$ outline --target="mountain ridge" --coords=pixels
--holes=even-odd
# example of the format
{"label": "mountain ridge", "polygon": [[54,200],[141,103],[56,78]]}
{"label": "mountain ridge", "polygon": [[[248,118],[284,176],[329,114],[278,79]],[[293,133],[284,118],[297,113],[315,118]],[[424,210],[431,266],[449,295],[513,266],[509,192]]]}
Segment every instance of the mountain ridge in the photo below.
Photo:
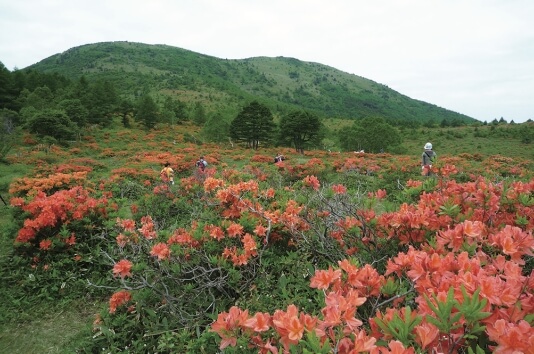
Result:
{"label": "mountain ridge", "polygon": [[439,122],[446,120],[467,123],[478,122],[474,118],[422,101],[411,98],[372,80],[322,64],[284,56],[270,57],[262,56],[243,59],[223,59],[164,44],[148,44],[121,41],[85,44],[48,57],[22,70],[37,70],[45,72],[56,72],[70,79],[77,80],[82,76],[113,82],[123,97],[139,97],[140,91],[163,97],[169,95],[192,104],[198,102],[204,103],[207,112],[224,111],[234,114],[249,100],[258,100],[268,105],[275,113],[282,114],[295,109],[305,109],[329,118],[359,119],[371,116],[379,116],[391,121]]}

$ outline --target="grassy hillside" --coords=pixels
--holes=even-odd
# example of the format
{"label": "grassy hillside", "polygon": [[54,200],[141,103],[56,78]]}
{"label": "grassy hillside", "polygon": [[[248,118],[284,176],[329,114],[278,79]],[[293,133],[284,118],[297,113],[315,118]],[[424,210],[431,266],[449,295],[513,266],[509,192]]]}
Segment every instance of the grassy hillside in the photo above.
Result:
{"label": "grassy hillside", "polygon": [[47,72],[55,72],[73,79],[83,76],[112,81],[124,97],[134,97],[146,91],[161,95],[169,95],[189,103],[201,102],[209,113],[223,110],[235,112],[249,100],[257,99],[269,105],[272,110],[279,113],[298,108],[313,111],[324,117],[356,119],[368,116],[378,116],[394,120],[414,120],[419,122],[451,120],[466,122],[475,122],[470,117],[438,107],[432,104],[412,99],[374,81],[321,64],[301,61],[293,58],[279,57],[274,58],[262,57],[239,60],[221,59],[166,45],[153,45],[125,42],[107,42],[80,46],[52,56],[27,68]]}

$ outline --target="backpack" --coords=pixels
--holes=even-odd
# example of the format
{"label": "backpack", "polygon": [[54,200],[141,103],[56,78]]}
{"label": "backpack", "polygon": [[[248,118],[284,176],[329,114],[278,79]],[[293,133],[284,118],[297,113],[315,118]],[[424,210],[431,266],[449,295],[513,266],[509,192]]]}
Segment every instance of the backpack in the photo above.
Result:
{"label": "backpack", "polygon": [[207,161],[203,160],[202,159],[202,163],[204,166],[205,167],[208,165]]}

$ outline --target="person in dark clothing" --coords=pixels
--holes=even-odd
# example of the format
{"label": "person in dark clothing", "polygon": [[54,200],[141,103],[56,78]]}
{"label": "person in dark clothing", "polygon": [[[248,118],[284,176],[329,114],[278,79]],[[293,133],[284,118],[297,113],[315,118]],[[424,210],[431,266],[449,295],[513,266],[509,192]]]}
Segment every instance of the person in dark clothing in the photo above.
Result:
{"label": "person in dark clothing", "polygon": [[203,172],[208,164],[206,160],[205,161],[204,156],[201,156],[197,162],[196,163],[196,167],[200,169]]}
{"label": "person in dark clothing", "polygon": [[437,156],[437,155],[434,150],[433,152],[433,147],[431,143],[427,142],[424,147],[424,151],[422,154],[421,167],[422,165],[422,175],[425,176],[429,176],[434,175],[433,171],[432,170],[432,166]]}

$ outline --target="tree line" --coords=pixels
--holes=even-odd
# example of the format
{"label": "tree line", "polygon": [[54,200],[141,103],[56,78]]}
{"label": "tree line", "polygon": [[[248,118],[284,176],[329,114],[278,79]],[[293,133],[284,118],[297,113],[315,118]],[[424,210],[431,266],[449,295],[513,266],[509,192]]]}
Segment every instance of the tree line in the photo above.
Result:
{"label": "tree line", "polygon": [[[14,143],[17,132],[24,130],[36,135],[38,139],[47,144],[63,144],[80,138],[86,128],[92,126],[109,127],[117,117],[126,129],[136,123],[148,130],[159,124],[177,124],[189,121],[202,127],[203,138],[214,142],[231,141],[255,149],[261,146],[289,146],[302,154],[306,149],[321,148],[323,138],[331,133],[324,126],[321,119],[317,114],[304,110],[294,110],[280,115],[275,124],[275,116],[268,106],[256,100],[246,104],[236,115],[224,115],[218,112],[208,115],[200,101],[189,105],[173,96],[153,95],[148,87],[139,89],[129,97],[121,97],[112,83],[106,80],[90,81],[83,76],[76,81],[72,81],[56,73],[47,73],[31,70],[9,72],[0,62],[0,116],[2,124],[1,134],[3,145],[0,149],[0,158],[4,157]],[[387,144],[392,146],[400,144],[401,138],[391,124],[380,118],[368,118],[355,122],[352,127],[341,132],[337,138],[342,149],[355,150],[363,147],[376,152]],[[382,146],[375,145],[379,140]]]}

